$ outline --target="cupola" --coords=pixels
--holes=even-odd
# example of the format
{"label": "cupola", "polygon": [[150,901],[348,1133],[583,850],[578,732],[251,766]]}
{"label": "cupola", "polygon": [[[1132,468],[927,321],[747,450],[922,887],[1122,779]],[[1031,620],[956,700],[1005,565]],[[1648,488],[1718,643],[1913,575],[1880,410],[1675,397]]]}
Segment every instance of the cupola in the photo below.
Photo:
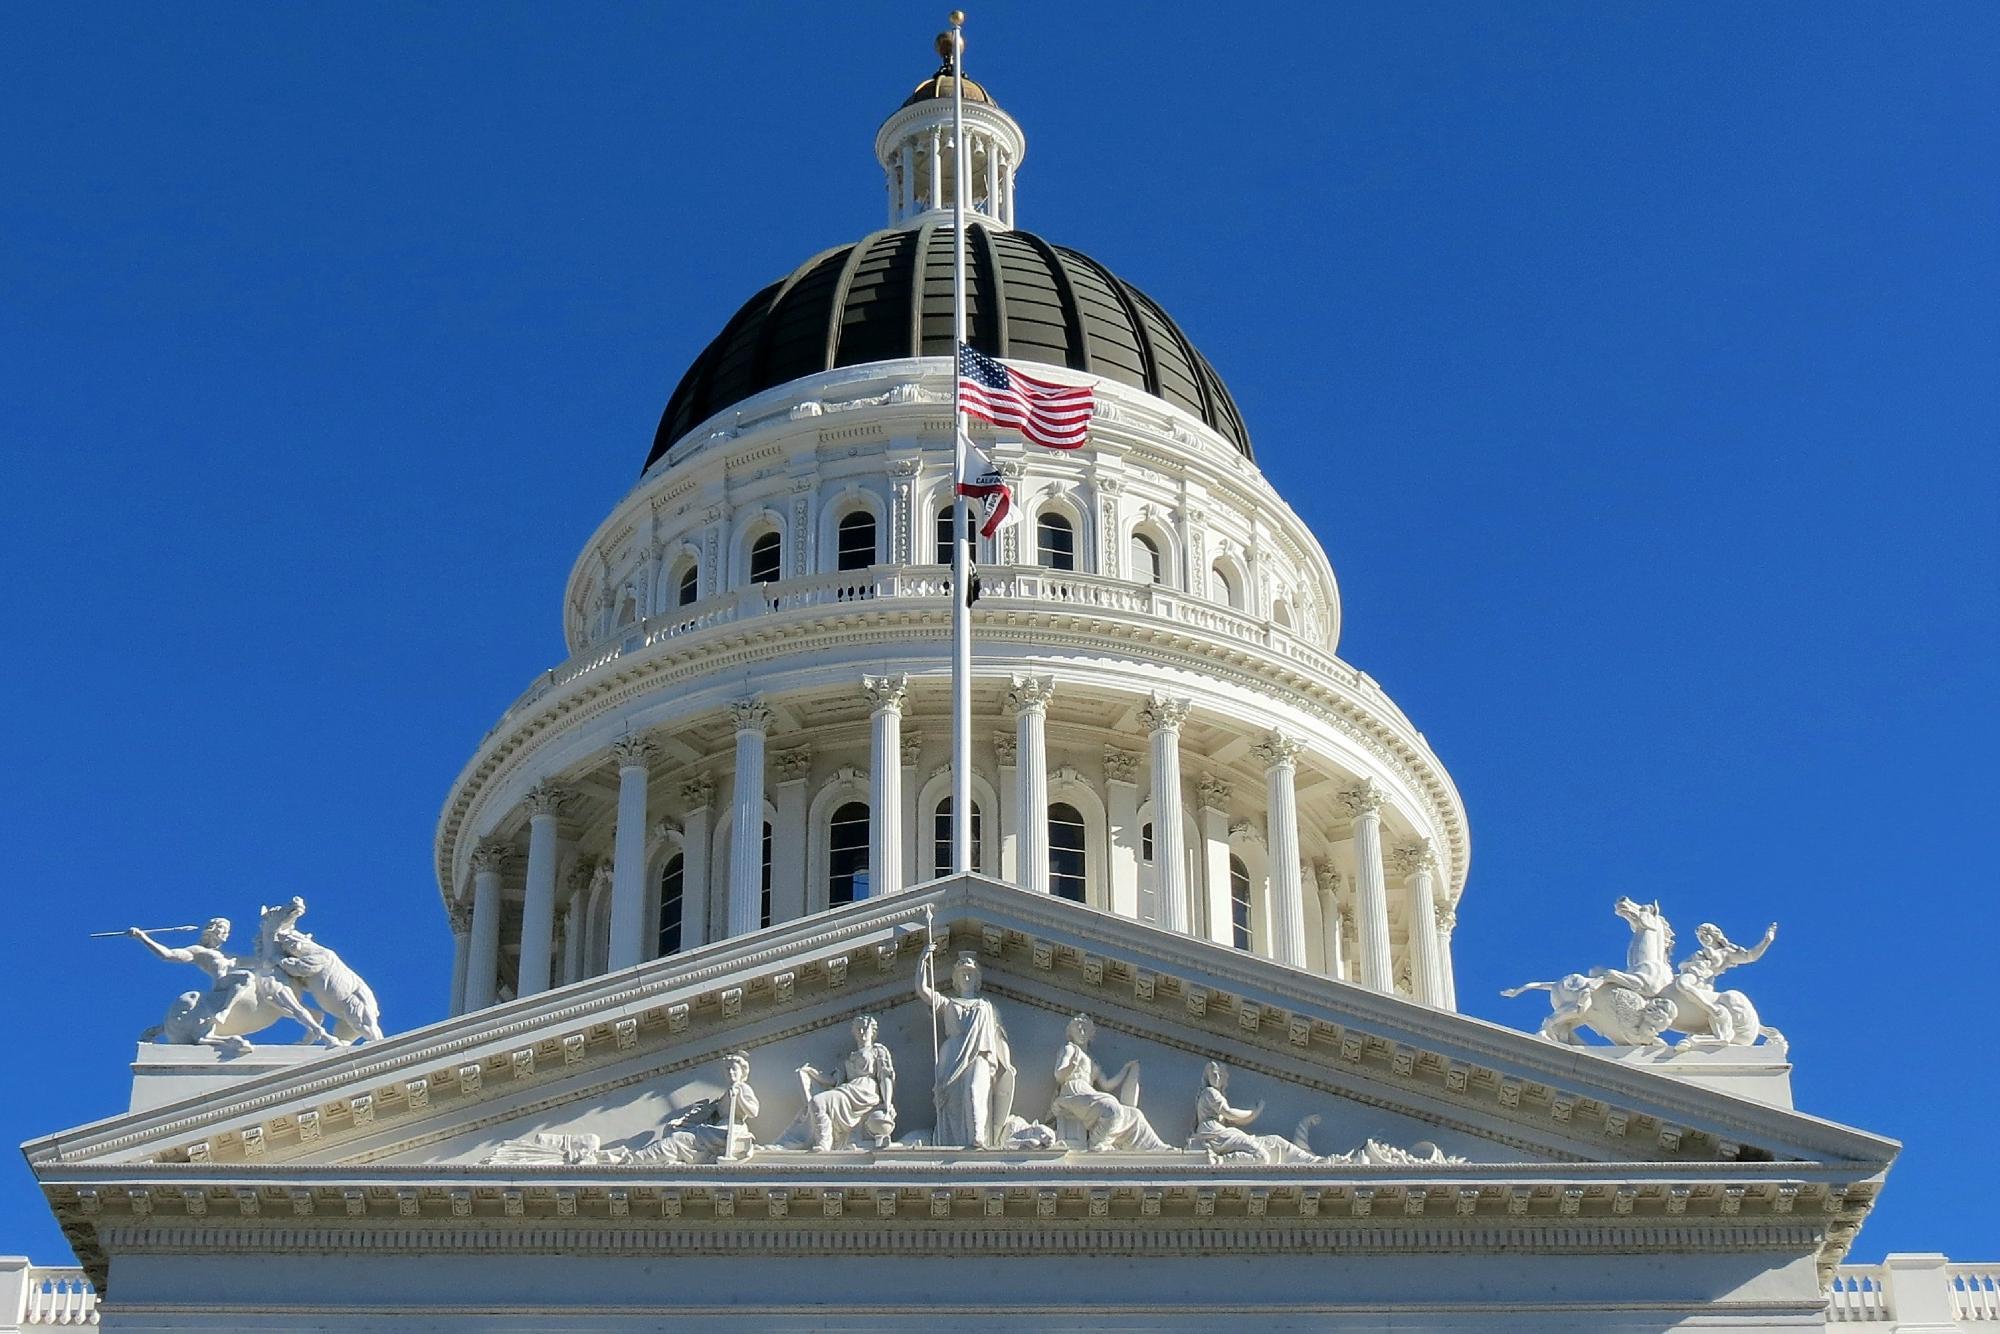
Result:
{"label": "cupola", "polygon": [[[937,38],[937,50],[944,63],[918,86],[878,132],[875,153],[885,172],[889,227],[913,226],[931,217],[948,217],[954,207],[957,173],[953,126],[955,70],[952,54],[953,35],[945,32]],[[999,107],[984,87],[969,79],[964,81],[964,122],[969,151],[967,214],[994,229],[1012,228],[1015,215],[1014,177],[1025,155],[1025,138],[1019,125]]]}

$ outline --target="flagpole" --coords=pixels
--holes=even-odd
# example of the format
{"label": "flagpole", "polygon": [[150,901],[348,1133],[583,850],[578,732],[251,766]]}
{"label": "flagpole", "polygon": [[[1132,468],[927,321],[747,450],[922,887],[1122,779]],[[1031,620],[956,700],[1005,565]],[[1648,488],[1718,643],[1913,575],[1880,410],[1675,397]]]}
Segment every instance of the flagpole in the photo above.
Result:
{"label": "flagpole", "polygon": [[952,354],[954,438],[952,552],[952,785],[951,870],[960,875],[972,869],[971,834],[971,663],[970,568],[965,535],[970,526],[970,500],[958,490],[965,481],[967,425],[960,388],[959,348],[966,340],[965,252],[967,153],[963,117],[963,12],[954,10],[949,17],[953,90],[954,218],[953,311],[954,344]]}

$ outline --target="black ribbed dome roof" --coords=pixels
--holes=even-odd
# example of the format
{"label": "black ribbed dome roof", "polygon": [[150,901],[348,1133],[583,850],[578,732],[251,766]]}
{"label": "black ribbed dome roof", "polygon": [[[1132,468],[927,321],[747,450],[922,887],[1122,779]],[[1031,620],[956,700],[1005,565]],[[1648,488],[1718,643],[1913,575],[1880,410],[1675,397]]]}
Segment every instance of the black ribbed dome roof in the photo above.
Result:
{"label": "black ribbed dome roof", "polygon": [[[872,234],[857,243],[825,252],[749,299],[687,370],[668,403],[647,461],[648,468],[684,435],[711,416],[770,387],[839,367],[920,356],[950,357],[952,346],[952,228],[934,223]],[[1254,457],[1240,413],[1218,375],[1159,305],[1088,257],[1019,230],[995,231],[976,221],[968,225],[966,256],[969,341],[975,348],[998,357],[1065,367],[1141,389],[1202,419],[1248,458]]]}

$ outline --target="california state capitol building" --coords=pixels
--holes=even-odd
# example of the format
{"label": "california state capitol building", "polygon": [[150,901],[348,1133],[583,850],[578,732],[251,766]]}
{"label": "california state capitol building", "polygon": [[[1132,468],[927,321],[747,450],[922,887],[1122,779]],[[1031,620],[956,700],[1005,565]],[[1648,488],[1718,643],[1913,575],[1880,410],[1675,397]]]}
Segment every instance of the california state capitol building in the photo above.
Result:
{"label": "california state capitol building", "polygon": [[[1321,542],[1259,471],[1253,430],[1190,329],[1087,252],[1033,231],[1028,134],[974,59],[961,88],[947,57],[875,129],[882,224],[807,258],[729,311],[687,313],[716,331],[673,389],[637,480],[581,544],[559,607],[564,657],[506,703],[445,789],[434,847],[436,964],[450,1017],[407,1032],[373,1006],[366,939],[315,939],[303,899],[216,934],[159,936],[156,952],[210,972],[135,1052],[130,1106],[23,1146],[77,1266],[0,1262],[0,1328],[93,1323],[129,1331],[1114,1329],[1307,1331],[2000,1330],[2000,1266],[1919,1254],[1848,1263],[1901,1145],[1794,1107],[1785,1012],[1805,1001],[1757,985],[1762,942],[1670,920],[1674,904],[1605,903],[1604,957],[1553,963],[1508,1028],[1461,1013],[1454,966],[1472,823],[1450,774],[1386,686],[1340,656],[1341,589]],[[1087,446],[1058,452],[976,419],[970,435],[1011,493],[992,535],[973,534],[971,865],[953,867],[951,729],[955,208],[963,207],[967,343],[1023,374],[1094,391]],[[294,1046],[297,1004],[327,1041]]]}

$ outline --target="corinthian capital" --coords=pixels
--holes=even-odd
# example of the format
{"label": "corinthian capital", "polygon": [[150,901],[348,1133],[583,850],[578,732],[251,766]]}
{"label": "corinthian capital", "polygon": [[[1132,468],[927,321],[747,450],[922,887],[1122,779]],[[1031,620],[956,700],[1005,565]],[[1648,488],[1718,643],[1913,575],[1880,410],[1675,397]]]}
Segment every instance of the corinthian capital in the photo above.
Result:
{"label": "corinthian capital", "polygon": [[1028,714],[1044,714],[1053,692],[1053,678],[1028,675],[1014,675],[1012,679],[1007,698],[1007,705],[1010,712],[1018,716]]}
{"label": "corinthian capital", "polygon": [[864,676],[862,684],[865,696],[872,713],[887,710],[900,713],[907,702],[909,682],[908,674],[900,673],[888,676]]}
{"label": "corinthian capital", "polygon": [[905,731],[900,738],[900,757],[902,765],[907,768],[915,766],[921,753],[923,736],[919,731]]}
{"label": "corinthian capital", "polygon": [[1153,692],[1149,697],[1147,705],[1140,712],[1140,719],[1151,732],[1178,731],[1191,712],[1193,702],[1185,698],[1172,698],[1161,692]]}
{"label": "corinthian capital", "polygon": [[692,811],[704,808],[712,803],[714,792],[714,783],[711,777],[704,775],[697,775],[683,781],[680,786],[679,795],[683,810]]}
{"label": "corinthian capital", "polygon": [[560,815],[564,807],[570,802],[574,795],[572,791],[564,787],[543,780],[536,783],[524,796],[523,803],[531,817],[544,815],[553,816]]}
{"label": "corinthian capital", "polygon": [[499,872],[503,870],[510,851],[505,844],[495,841],[482,841],[475,846],[470,856],[470,865],[475,873]]}
{"label": "corinthian capital", "polygon": [[802,781],[809,776],[811,761],[811,752],[809,748],[802,747],[781,753],[775,760],[777,779],[780,783]]}
{"label": "corinthian capital", "polygon": [[1323,895],[1331,897],[1337,894],[1340,884],[1340,872],[1331,858],[1317,858],[1312,863],[1316,881]]}
{"label": "corinthian capital", "polygon": [[995,733],[994,744],[997,763],[1003,767],[1013,767],[1017,762],[1018,738],[1010,733]]}
{"label": "corinthian capital", "polygon": [[619,738],[612,743],[611,752],[617,767],[622,770],[629,768],[647,768],[658,753],[658,747],[642,733],[633,733]]}
{"label": "corinthian capital", "polygon": [[472,916],[472,907],[470,903],[455,899],[446,903],[451,932],[456,935],[464,935],[470,931]]}
{"label": "corinthian capital", "polygon": [[1104,756],[1106,779],[1113,782],[1130,783],[1135,781],[1139,758],[1136,753],[1121,750],[1114,747],[1107,747]]}
{"label": "corinthian capital", "polygon": [[1205,775],[1198,784],[1197,790],[1202,807],[1218,810],[1226,810],[1232,798],[1232,789],[1228,783],[1214,775]]}
{"label": "corinthian capital", "polygon": [[1378,812],[1384,800],[1384,794],[1376,783],[1371,779],[1364,778],[1356,787],[1341,792],[1338,799],[1356,816]]}
{"label": "corinthian capital", "polygon": [[1401,874],[1412,875],[1426,871],[1435,872],[1438,863],[1434,847],[1428,838],[1415,843],[1394,849],[1387,858],[1390,868]]}
{"label": "corinthian capital", "polygon": [[759,696],[730,702],[728,706],[735,731],[767,731],[773,719],[773,712]]}
{"label": "corinthian capital", "polygon": [[1253,754],[1270,768],[1295,767],[1297,755],[1304,749],[1303,742],[1280,730],[1273,729],[1266,738],[1253,747]]}

